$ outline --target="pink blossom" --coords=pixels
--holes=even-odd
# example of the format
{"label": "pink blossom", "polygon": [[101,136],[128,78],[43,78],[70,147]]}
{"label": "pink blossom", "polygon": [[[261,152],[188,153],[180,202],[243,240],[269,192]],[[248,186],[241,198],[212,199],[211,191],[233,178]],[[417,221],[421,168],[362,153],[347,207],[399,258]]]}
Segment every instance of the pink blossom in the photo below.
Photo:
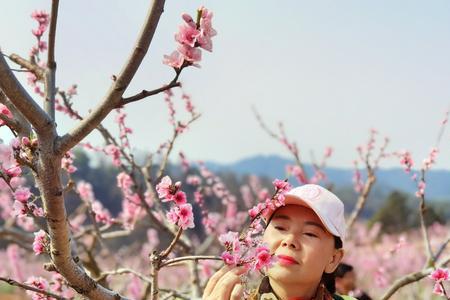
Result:
{"label": "pink blossom", "polygon": [[127,173],[123,172],[122,172],[117,175],[117,186],[123,190],[125,195],[126,194],[127,194],[134,183],[131,177]]}
{"label": "pink blossom", "polygon": [[194,228],[194,218],[191,204],[183,204],[179,206],[179,220],[178,225],[184,230],[188,228]]}
{"label": "pink blossom", "polygon": [[278,190],[280,190],[285,192],[289,191],[292,187],[288,182],[283,180],[277,179],[276,178],[273,182],[274,187]]}
{"label": "pink blossom", "polygon": [[201,178],[199,176],[195,175],[188,175],[186,179],[186,183],[190,185],[197,186],[201,183]]}
{"label": "pink blossom", "polygon": [[230,253],[225,251],[225,252],[222,253],[221,257],[225,264],[228,265],[236,265],[239,259],[238,260],[238,256],[234,255],[233,255]]}
{"label": "pink blossom", "polygon": [[212,52],[213,46],[211,36],[206,35],[205,36],[204,31],[202,31],[202,35],[198,36],[197,41],[200,47],[210,52]]}
{"label": "pink blossom", "polygon": [[180,68],[183,64],[184,60],[183,54],[182,56],[181,53],[177,51],[173,51],[170,55],[164,55],[163,64],[176,68]]}
{"label": "pink blossom", "polygon": [[111,216],[108,210],[104,208],[102,204],[98,201],[94,201],[92,204],[92,210],[94,213],[96,222],[102,223],[105,224],[112,224],[112,221]]}
{"label": "pink blossom", "polygon": [[37,232],[34,233],[35,236],[33,244],[33,250],[35,253],[35,255],[38,255],[44,252],[45,252],[45,248],[47,243],[47,236],[45,232],[42,229]]}
{"label": "pink blossom", "polygon": [[19,281],[23,281],[24,280],[22,270],[23,270],[22,261],[23,263],[22,251],[17,244],[9,244],[7,247],[6,252],[9,264],[10,264],[12,271],[12,277]]}
{"label": "pink blossom", "polygon": [[38,47],[39,51],[43,52],[47,50],[47,43],[45,41],[41,41],[41,39],[38,43]]}
{"label": "pink blossom", "polygon": [[212,22],[213,12],[210,11],[203,7],[202,6],[199,10],[201,11],[200,28],[202,32],[202,35],[210,37],[217,35],[217,31],[212,27]]}
{"label": "pink blossom", "polygon": [[[13,116],[9,109],[3,104],[0,103],[0,114],[1,114],[9,118],[9,119],[13,119]],[[0,126],[7,124],[2,120],[0,118]]]}
{"label": "pink blossom", "polygon": [[68,151],[64,156],[61,161],[61,165],[62,169],[66,170],[69,174],[76,172],[77,168],[73,165],[75,156],[74,155],[72,151]]}
{"label": "pink blossom", "polygon": [[406,151],[402,151],[404,152],[400,153],[400,164],[404,166],[405,170],[405,172],[409,173],[411,170],[414,164],[412,157],[410,152]]}
{"label": "pink blossom", "polygon": [[173,206],[169,212],[167,213],[167,217],[169,221],[179,226],[184,230],[188,228],[194,228],[193,215],[192,208],[191,204],[183,204],[179,206]]}
{"label": "pink blossom", "polygon": [[239,243],[239,233],[237,232],[230,231],[226,233],[219,236],[219,241],[227,250],[230,249],[234,248],[234,244],[235,246],[236,242]]}
{"label": "pink blossom", "polygon": [[416,196],[416,197],[420,198],[424,196],[425,192],[426,184],[423,180],[420,180],[417,187],[418,189],[415,194]]}
{"label": "pink blossom", "polygon": [[16,200],[22,202],[22,203],[26,203],[31,196],[31,194],[28,188],[23,187],[18,189],[14,192],[14,196]]}
{"label": "pink blossom", "polygon": [[75,95],[77,95],[77,85],[75,84],[73,85],[68,89],[66,93],[68,95],[66,96],[73,97]]}
{"label": "pink blossom", "polygon": [[175,39],[178,43],[192,47],[194,47],[196,42],[197,37],[200,35],[200,31],[198,30],[194,27],[187,25],[182,25],[179,27],[179,31],[175,34]]}
{"label": "pink blossom", "polygon": [[193,19],[189,14],[185,13],[183,13],[182,16],[183,19],[186,23],[188,25],[191,27],[196,28],[196,24]]}
{"label": "pink blossom", "polygon": [[172,184],[172,179],[168,176],[164,176],[161,180],[159,184],[157,184],[156,188],[159,198],[164,199],[166,199],[162,201],[171,201],[173,197],[173,195],[182,183],[178,182],[174,183],[176,184]]}
{"label": "pink blossom", "polygon": [[77,189],[81,199],[85,201],[89,201],[89,202],[94,200],[94,195],[93,191],[92,186],[91,184],[84,181],[80,181],[77,185]]}
{"label": "pink blossom", "polygon": [[270,266],[272,261],[271,260],[272,256],[270,253],[269,249],[265,246],[260,246],[256,248],[256,262],[255,266],[256,270],[260,270],[264,268],[264,267],[268,267]]}
{"label": "pink blossom", "polygon": [[438,282],[449,280],[450,274],[448,269],[444,268],[439,268],[435,270],[428,276],[432,279]]}
{"label": "pink blossom", "polygon": [[327,147],[325,150],[324,156],[325,158],[329,158],[332,154],[333,152],[333,148],[331,147]]}
{"label": "pink blossom", "polygon": [[48,25],[49,24],[50,14],[44,11],[40,11],[36,10],[32,12],[31,17],[35,20],[40,24],[44,25]]}
{"label": "pink blossom", "polygon": [[28,211],[28,208],[26,204],[16,200],[13,204],[13,208],[11,212],[11,216],[15,217],[15,216],[19,217],[23,217],[27,215]]}
{"label": "pink blossom", "polygon": [[[187,45],[179,45],[177,49],[183,56],[186,60],[193,63],[197,62],[201,60],[202,54],[200,49],[191,47]],[[197,66],[198,68],[198,64],[193,66]]]}
{"label": "pink blossom", "polygon": [[[32,276],[30,277],[29,277],[25,283],[25,284],[30,285],[37,288],[37,289],[47,291],[49,287],[49,284],[47,280],[41,277],[38,277]],[[30,291],[25,292],[32,296],[32,300],[49,300],[52,298],[43,294]]]}
{"label": "pink blossom", "polygon": [[442,295],[440,296],[444,295],[442,287],[441,282],[436,282],[434,285],[433,289],[433,293],[437,295]]}
{"label": "pink blossom", "polygon": [[186,203],[187,202],[187,198],[185,193],[182,191],[177,191],[173,197],[173,201],[179,206]]}
{"label": "pink blossom", "polygon": [[114,166],[119,166],[121,165],[120,156],[120,149],[116,146],[112,144],[108,144],[104,149],[105,153],[111,157],[112,157]]}
{"label": "pink blossom", "polygon": [[425,170],[429,170],[431,166],[432,165],[436,162],[436,158],[438,153],[438,149],[436,148],[432,148],[430,152],[428,157],[423,160],[423,169]]}
{"label": "pink blossom", "polygon": [[6,174],[11,177],[16,177],[21,175],[22,171],[20,166],[15,166],[13,167],[12,167],[6,170]]}

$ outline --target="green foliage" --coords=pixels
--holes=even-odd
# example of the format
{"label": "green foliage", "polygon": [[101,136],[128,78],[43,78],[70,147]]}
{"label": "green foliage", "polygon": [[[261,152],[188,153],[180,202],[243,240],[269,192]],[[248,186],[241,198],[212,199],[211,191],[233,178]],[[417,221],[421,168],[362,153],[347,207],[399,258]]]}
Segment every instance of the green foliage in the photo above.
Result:
{"label": "green foliage", "polygon": [[[381,231],[388,233],[395,233],[419,227],[420,226],[419,207],[419,199],[416,198],[412,199],[406,194],[396,191],[394,191],[388,196],[383,205],[374,215],[369,222],[369,226],[371,226],[375,223],[379,222],[381,225]],[[441,212],[431,205],[427,203],[427,209],[425,215],[425,223],[429,225],[435,222],[445,223],[445,219]]]}

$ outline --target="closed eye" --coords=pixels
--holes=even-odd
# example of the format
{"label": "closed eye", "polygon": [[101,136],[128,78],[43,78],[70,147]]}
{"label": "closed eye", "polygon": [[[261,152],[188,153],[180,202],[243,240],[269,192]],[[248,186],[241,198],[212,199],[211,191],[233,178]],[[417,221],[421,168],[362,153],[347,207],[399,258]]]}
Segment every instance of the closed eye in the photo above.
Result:
{"label": "closed eye", "polygon": [[316,238],[319,236],[313,233],[307,232],[305,233],[304,234],[310,237],[315,237]]}
{"label": "closed eye", "polygon": [[284,231],[286,229],[284,227],[280,226],[274,226],[274,228],[280,231]]}

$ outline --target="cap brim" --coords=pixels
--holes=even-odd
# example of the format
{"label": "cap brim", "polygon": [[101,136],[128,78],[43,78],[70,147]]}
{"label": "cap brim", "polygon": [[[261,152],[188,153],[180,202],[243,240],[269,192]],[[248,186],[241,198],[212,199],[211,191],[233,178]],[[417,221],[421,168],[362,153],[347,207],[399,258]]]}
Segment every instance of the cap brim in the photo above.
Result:
{"label": "cap brim", "polygon": [[[287,194],[286,196],[285,194],[285,205],[296,205],[303,206],[309,208],[314,211],[314,212],[318,217],[328,232],[335,236],[343,238],[341,236],[341,235],[336,228],[329,219],[325,217],[323,212],[322,212],[314,206],[314,204],[308,201],[303,199],[296,196]],[[275,210],[271,212],[265,217],[266,224],[268,220],[270,220],[273,214],[276,210]]]}

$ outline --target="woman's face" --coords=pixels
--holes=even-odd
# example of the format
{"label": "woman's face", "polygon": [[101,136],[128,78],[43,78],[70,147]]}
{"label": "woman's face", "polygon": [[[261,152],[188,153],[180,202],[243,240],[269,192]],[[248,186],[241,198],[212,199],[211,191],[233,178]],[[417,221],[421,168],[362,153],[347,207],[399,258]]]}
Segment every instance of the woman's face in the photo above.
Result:
{"label": "woman's face", "polygon": [[278,209],[274,214],[264,233],[263,241],[268,244],[270,251],[277,256],[278,260],[268,271],[269,277],[280,284],[293,284],[316,285],[320,282],[323,272],[329,273],[333,272],[342,258],[343,254],[343,249],[335,249],[334,238],[325,228],[316,214],[309,208],[297,205],[288,205]]}

